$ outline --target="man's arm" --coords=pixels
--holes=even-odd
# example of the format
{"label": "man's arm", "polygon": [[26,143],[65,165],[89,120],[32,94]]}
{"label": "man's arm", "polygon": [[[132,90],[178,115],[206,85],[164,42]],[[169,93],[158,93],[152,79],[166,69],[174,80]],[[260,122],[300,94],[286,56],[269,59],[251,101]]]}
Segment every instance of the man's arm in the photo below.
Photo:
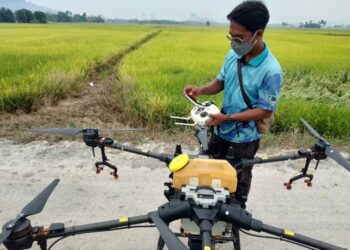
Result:
{"label": "man's arm", "polygon": [[224,82],[217,79],[214,79],[214,80],[207,85],[208,86],[199,87],[189,86],[184,89],[184,95],[189,95],[195,98],[198,96],[203,95],[211,95],[216,94],[220,92],[224,89]]}
{"label": "man's arm", "polygon": [[248,110],[244,112],[233,114],[232,113],[231,117],[233,120],[242,121],[246,121],[259,120],[270,117],[273,113],[273,111],[261,109],[262,108],[253,108],[255,109]]}
{"label": "man's arm", "polygon": [[223,81],[217,80],[219,79],[214,79],[213,81],[206,86],[200,87],[200,95],[212,95],[216,94],[220,92],[224,89],[224,85]]}
{"label": "man's arm", "polygon": [[245,121],[259,120],[270,117],[273,113],[273,111],[266,110],[259,108],[253,108],[255,109],[248,110],[240,113],[232,114],[225,115],[221,113],[219,114],[209,114],[209,117],[213,118],[213,122],[208,123],[208,126],[216,126],[221,123],[227,120],[227,116],[230,115],[230,116],[233,120],[240,121],[244,122]]}

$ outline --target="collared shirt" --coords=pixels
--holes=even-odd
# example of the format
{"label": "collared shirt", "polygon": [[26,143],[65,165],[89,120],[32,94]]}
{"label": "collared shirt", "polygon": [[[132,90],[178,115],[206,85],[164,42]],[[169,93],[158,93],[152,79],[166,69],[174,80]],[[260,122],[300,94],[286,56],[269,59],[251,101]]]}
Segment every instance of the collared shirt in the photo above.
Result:
{"label": "collared shirt", "polygon": [[[269,50],[266,44],[264,44],[264,49],[259,55],[242,65],[243,86],[246,93],[249,98],[253,108],[259,108],[271,111],[276,111],[276,106],[279,93],[282,82],[282,70],[277,60]],[[224,82],[224,88],[223,113],[228,114],[233,114],[243,112],[248,109],[241,92],[237,70],[237,61],[241,58],[231,49],[226,57],[217,79]],[[260,135],[257,130],[255,121],[245,122],[234,121],[232,122],[224,122],[220,124],[219,129],[215,129],[215,133],[227,141],[238,143],[244,143],[254,141],[260,139]]]}

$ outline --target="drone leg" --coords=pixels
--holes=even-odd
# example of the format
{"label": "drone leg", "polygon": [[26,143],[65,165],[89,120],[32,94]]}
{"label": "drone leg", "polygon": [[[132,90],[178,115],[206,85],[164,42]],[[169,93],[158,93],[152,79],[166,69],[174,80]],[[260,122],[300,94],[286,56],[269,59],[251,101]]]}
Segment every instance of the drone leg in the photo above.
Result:
{"label": "drone leg", "polygon": [[284,182],[284,186],[285,186],[287,190],[291,190],[292,188],[292,186],[290,182],[286,182],[285,184]]}
{"label": "drone leg", "polygon": [[233,242],[234,250],[241,250],[240,244],[240,240],[239,229],[237,227],[233,226],[232,229],[232,234]]}
{"label": "drone leg", "polygon": [[47,250],[47,239],[45,238],[43,238],[37,241],[39,242],[37,243],[39,246],[41,250]]}
{"label": "drone leg", "polygon": [[112,169],[114,171],[110,173],[114,178],[114,179],[118,179],[119,177],[117,173],[118,169],[117,171],[117,167],[107,162],[105,162],[104,165]]}
{"label": "drone leg", "polygon": [[[165,245],[165,243],[162,237],[160,236],[159,235],[157,246],[157,250],[163,250],[163,249]],[[168,225],[169,227],[169,223],[165,223]]]}
{"label": "drone leg", "polygon": [[96,173],[98,174],[103,170],[103,166],[106,166],[112,169],[114,171],[110,173],[114,178],[114,179],[118,179],[119,177],[117,173],[117,167],[112,164],[108,162],[108,158],[106,156],[105,152],[105,148],[102,144],[100,147],[102,157],[102,161],[98,162],[95,163],[96,169]]}
{"label": "drone leg", "polygon": [[102,162],[96,162],[95,164],[96,170],[96,174],[99,174],[100,172],[101,170],[102,172],[104,163]]}
{"label": "drone leg", "polygon": [[157,250],[163,250],[163,249],[165,245],[165,243],[163,239],[161,239],[163,238],[159,236],[158,242],[157,245]]}
{"label": "drone leg", "polygon": [[286,190],[291,190],[292,188],[291,184],[296,181],[302,178],[306,178],[308,179],[303,181],[308,185],[306,186],[310,187],[312,186],[312,182],[313,176],[312,174],[307,174],[301,173],[303,174],[300,174],[290,179],[289,182],[284,183],[284,186],[288,189]]}

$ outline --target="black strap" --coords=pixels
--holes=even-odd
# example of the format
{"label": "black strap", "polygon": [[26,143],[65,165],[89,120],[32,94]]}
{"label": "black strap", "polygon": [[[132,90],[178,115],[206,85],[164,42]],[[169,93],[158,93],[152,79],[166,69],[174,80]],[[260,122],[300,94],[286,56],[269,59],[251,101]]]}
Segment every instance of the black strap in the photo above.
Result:
{"label": "black strap", "polygon": [[251,109],[253,108],[249,98],[246,93],[243,86],[242,67],[242,62],[244,59],[244,57],[241,57],[243,58],[237,60],[237,68],[239,81],[241,92],[245,102],[249,109]]}

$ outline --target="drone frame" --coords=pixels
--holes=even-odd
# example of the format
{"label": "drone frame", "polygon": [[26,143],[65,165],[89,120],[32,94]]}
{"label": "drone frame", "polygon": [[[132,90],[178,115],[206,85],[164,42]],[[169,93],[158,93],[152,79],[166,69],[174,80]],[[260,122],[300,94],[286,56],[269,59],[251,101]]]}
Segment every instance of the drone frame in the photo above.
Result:
{"label": "drone frame", "polygon": [[[172,233],[168,226],[170,222],[183,218],[190,218],[195,220],[200,228],[200,239],[204,250],[210,249],[213,242],[211,232],[213,224],[218,220],[230,223],[236,227],[257,232],[263,232],[274,235],[289,242],[320,249],[345,249],[340,247],[314,239],[286,230],[268,225],[259,220],[253,219],[252,215],[237,203],[233,202],[219,203],[207,209],[199,207],[190,200],[186,200],[168,193],[169,202],[161,206],[155,211],[142,215],[114,220],[70,227],[65,227],[63,223],[57,223],[42,227],[32,227],[28,216],[39,213],[43,208],[58,182],[56,179],[25,207],[17,217],[4,225],[0,240],[9,250],[25,249],[31,247],[33,242],[37,241],[41,249],[47,249],[47,239],[71,236],[79,234],[122,229],[131,228],[135,225],[147,223],[155,224],[162,239],[169,249],[187,249],[177,237],[182,235]],[[350,164],[339,157],[338,153],[309,125],[303,121],[306,126],[318,139],[314,146],[307,149],[300,149],[297,153],[267,158],[243,159],[239,162],[231,162],[235,168],[247,167],[253,164],[260,164],[287,160],[306,159],[306,163],[300,175],[290,180],[289,184],[296,180],[305,177],[312,181],[312,176],[307,173],[311,160],[317,160],[316,169],[320,160],[326,159],[329,154],[349,171]],[[96,168],[102,165],[112,168],[116,172],[116,168],[108,162],[105,152],[106,147],[133,153],[157,159],[169,165],[176,155],[182,153],[181,146],[177,147],[174,155],[143,150],[114,142],[113,139],[100,137],[97,129],[84,129],[83,134],[83,139],[87,146],[93,149],[97,147],[101,148],[102,162],[96,162]],[[199,155],[193,155],[189,158],[203,157],[203,149]],[[169,182],[167,186],[172,187]]]}

